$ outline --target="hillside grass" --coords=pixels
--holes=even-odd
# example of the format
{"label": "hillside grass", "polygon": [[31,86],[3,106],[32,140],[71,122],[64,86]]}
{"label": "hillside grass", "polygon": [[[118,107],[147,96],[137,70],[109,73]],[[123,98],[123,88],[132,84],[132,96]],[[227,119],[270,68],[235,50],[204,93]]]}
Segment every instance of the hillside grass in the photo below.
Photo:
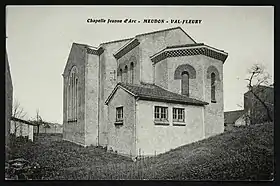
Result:
{"label": "hillside grass", "polygon": [[12,158],[22,157],[28,160],[38,162],[45,170],[43,179],[137,179],[160,180],[272,180],[274,169],[274,128],[273,124],[266,124],[239,128],[204,140],[180,147],[155,157],[133,162],[128,158],[114,154],[108,153],[105,149],[98,147],[82,147],[66,141],[62,141],[61,136],[53,135],[42,135],[38,136],[34,143],[29,142],[18,146],[16,142],[12,149]]}

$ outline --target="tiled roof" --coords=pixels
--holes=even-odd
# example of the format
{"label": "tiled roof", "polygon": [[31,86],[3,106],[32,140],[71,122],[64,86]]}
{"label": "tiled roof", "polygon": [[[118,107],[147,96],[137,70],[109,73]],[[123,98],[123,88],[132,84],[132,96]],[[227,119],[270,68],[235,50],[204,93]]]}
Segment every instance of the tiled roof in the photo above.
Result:
{"label": "tiled roof", "polygon": [[[199,105],[201,106],[209,104],[206,102],[191,98],[190,98],[186,96],[171,92],[160,87],[156,85],[152,84],[141,83],[140,85],[131,84],[123,83],[118,83],[115,89],[112,93],[112,96],[116,90],[116,88],[120,86],[124,88],[124,89],[128,91],[136,97],[142,100],[147,100],[163,102],[177,103],[193,105]],[[109,97],[106,102],[107,103],[109,102],[110,98],[111,97]]]}
{"label": "tiled roof", "polygon": [[166,49],[174,48],[187,47],[198,46],[202,46],[205,44],[203,43],[194,43],[192,44],[187,44],[177,45],[167,46]]}
{"label": "tiled roof", "polygon": [[206,45],[202,43],[193,43],[195,44],[190,44],[178,45],[168,46],[155,54],[151,56],[150,55],[151,60],[154,64],[159,62],[167,58],[172,57],[186,56],[199,55],[203,55],[216,59],[220,60],[224,63],[228,56],[228,53],[227,53],[222,50],[217,49],[213,47]]}
{"label": "tiled roof", "polygon": [[234,111],[224,112],[224,122],[227,123],[233,124],[236,120],[242,116],[245,112],[244,110],[238,110]]}

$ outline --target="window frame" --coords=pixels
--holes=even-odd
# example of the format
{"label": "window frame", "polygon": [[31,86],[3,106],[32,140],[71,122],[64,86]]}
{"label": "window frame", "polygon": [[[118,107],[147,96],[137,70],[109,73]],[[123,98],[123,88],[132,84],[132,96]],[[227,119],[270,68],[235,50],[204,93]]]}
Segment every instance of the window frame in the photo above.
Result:
{"label": "window frame", "polygon": [[67,77],[66,96],[66,106],[67,110],[66,115],[66,119],[68,123],[74,122],[76,123],[78,122],[79,106],[78,108],[79,102],[79,77],[78,68],[75,66],[73,66],[69,73],[68,77]]}
{"label": "window frame", "polygon": [[211,99],[211,103],[215,103],[217,102],[216,99],[216,80],[217,82],[216,77],[216,75],[213,71],[210,75],[210,90],[211,88],[210,93]]}
{"label": "window frame", "polygon": [[130,64],[130,83],[133,84],[134,84],[134,64],[132,61]]}
{"label": "window frame", "polygon": [[[122,124],[124,119],[123,116],[123,106],[118,106],[120,107],[116,107],[116,113],[115,124]],[[121,117],[118,116],[121,115]],[[120,112],[122,113],[119,113]]]}
{"label": "window frame", "polygon": [[[185,108],[179,107],[173,107],[172,110],[172,116],[173,122],[184,123],[185,123]],[[179,114],[182,118],[180,120],[179,118]],[[179,112],[179,111],[181,111],[180,115]]]}
{"label": "window frame", "polygon": [[129,66],[125,65],[124,70],[124,80],[123,81],[124,83],[128,83],[129,79],[128,74],[128,67]]}
{"label": "window frame", "polygon": [[120,82],[123,82],[123,72],[121,68],[120,71]]}
{"label": "window frame", "polygon": [[157,122],[169,122],[168,119],[168,107],[166,106],[154,106],[154,121]]}
{"label": "window frame", "polygon": [[[189,97],[190,87],[190,79],[189,72],[187,71],[183,71],[181,74],[181,94],[186,96]],[[185,85],[186,83],[187,85],[187,86]],[[187,77],[186,79],[184,78]]]}

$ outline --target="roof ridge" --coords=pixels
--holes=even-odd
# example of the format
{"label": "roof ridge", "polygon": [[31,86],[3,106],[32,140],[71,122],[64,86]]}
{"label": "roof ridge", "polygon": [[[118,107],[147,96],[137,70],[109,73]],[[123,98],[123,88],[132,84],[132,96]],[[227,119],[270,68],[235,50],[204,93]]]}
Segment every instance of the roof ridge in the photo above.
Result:
{"label": "roof ridge", "polygon": [[150,32],[143,33],[141,34],[137,34],[133,37],[124,39],[114,40],[106,42],[101,43],[100,45],[112,43],[116,42],[120,42],[122,41],[134,39],[134,38],[142,36],[147,35],[153,34],[166,31],[178,29],[182,30],[195,44],[196,42],[192,39],[194,38],[192,38],[179,26],[175,27],[172,27],[164,29],[154,31]]}
{"label": "roof ridge", "polygon": [[196,43],[194,39],[189,35],[179,26],[175,27],[171,27],[166,29],[156,30],[158,31],[149,32],[141,34],[136,35],[135,37],[143,36],[146,35],[153,34],[166,31],[178,29],[182,30],[194,43]]}
{"label": "roof ridge", "polygon": [[172,30],[179,29],[183,29],[179,26],[175,27],[172,27],[164,29],[154,31],[150,32],[143,33],[141,34],[137,34],[135,37],[147,35],[156,33],[161,32]]}
{"label": "roof ridge", "polygon": [[106,44],[112,43],[125,41],[126,40],[130,40],[136,37],[132,37],[130,38],[122,39],[109,41],[107,42],[100,43],[99,47],[100,46]]}

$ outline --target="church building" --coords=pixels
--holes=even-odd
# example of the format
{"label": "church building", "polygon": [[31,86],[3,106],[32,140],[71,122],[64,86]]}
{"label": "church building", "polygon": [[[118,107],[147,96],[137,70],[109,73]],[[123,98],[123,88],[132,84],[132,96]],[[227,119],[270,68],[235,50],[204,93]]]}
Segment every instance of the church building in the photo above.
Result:
{"label": "church building", "polygon": [[103,43],[96,47],[83,44],[73,43],[63,74],[63,139],[84,146],[103,146],[120,154],[135,157],[141,155],[152,155],[166,152],[177,147],[210,137],[224,132],[223,71],[223,66],[228,54],[222,50],[195,41],[180,27],[176,27],[138,35],[132,38]]}

